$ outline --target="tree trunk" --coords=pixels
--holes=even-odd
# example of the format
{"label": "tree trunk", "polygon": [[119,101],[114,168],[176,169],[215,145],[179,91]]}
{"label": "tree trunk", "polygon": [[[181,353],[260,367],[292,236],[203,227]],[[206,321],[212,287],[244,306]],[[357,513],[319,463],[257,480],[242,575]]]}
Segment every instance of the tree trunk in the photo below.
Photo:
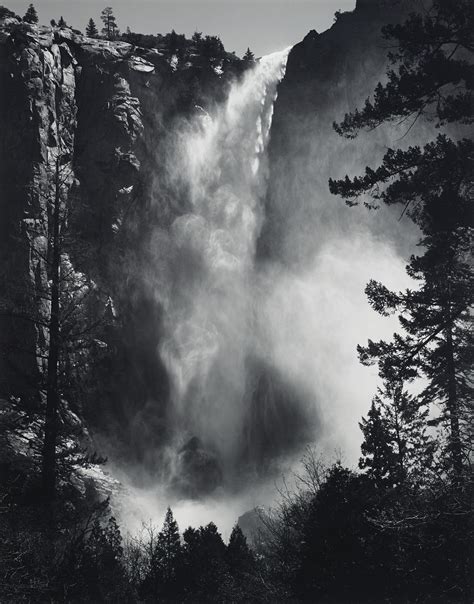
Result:
{"label": "tree trunk", "polygon": [[398,461],[398,479],[401,484],[405,483],[406,479],[405,456],[405,448],[401,437],[400,420],[400,403],[403,393],[403,382],[401,382],[395,386],[393,399],[395,411],[395,432],[398,451],[397,459]]}
{"label": "tree trunk", "polygon": [[50,272],[51,286],[51,310],[49,326],[49,346],[48,357],[46,409],[44,429],[44,440],[42,466],[42,477],[44,496],[48,502],[52,502],[55,496],[56,486],[56,450],[58,426],[58,412],[59,402],[58,379],[59,352],[60,304],[60,211],[61,199],[59,165],[58,159],[56,165],[54,206],[52,216],[52,236],[50,240],[51,250],[51,268]]}
{"label": "tree trunk", "polygon": [[450,431],[450,446],[454,471],[456,482],[461,480],[463,466],[462,459],[462,452],[459,415],[459,408],[457,398],[456,376],[452,333],[453,327],[451,322],[445,331],[446,339],[447,373],[447,395],[448,393],[447,408],[449,413]]}

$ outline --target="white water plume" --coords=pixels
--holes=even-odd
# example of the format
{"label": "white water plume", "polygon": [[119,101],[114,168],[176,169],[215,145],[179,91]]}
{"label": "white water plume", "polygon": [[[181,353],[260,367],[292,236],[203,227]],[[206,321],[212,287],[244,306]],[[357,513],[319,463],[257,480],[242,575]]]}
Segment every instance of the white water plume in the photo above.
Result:
{"label": "white water plume", "polygon": [[[355,346],[368,338],[389,337],[395,323],[376,316],[366,301],[363,288],[370,278],[380,279],[395,289],[407,285],[402,260],[392,243],[399,222],[388,219],[384,240],[374,226],[376,215],[349,209],[327,192],[327,176],[346,167],[337,163],[325,166],[329,157],[336,157],[347,143],[326,133],[324,138],[306,115],[296,124],[292,140],[272,155],[272,183],[269,179],[267,149],[278,85],[284,74],[288,50],[262,58],[242,79],[231,84],[226,100],[208,113],[198,107],[192,120],[183,120],[176,128],[167,149],[167,184],[181,204],[180,213],[167,229],[156,227],[151,252],[154,264],[146,274],[162,312],[162,333],[158,352],[169,376],[170,394],[166,417],[159,421],[166,425],[166,440],[146,443],[143,448],[151,464],[143,469],[145,487],[160,491],[159,499],[218,497],[262,486],[295,461],[309,442],[331,456],[336,448],[346,453],[349,463],[357,461],[360,438],[357,421],[366,413],[376,388],[376,370],[371,372],[358,364]],[[279,254],[257,258],[257,242],[268,235],[268,221],[262,235],[262,224],[276,214],[279,230],[272,241]],[[300,139],[311,142],[308,158],[296,148]],[[362,146],[357,156],[363,166],[370,147]],[[147,475],[151,466],[156,478]]]}
{"label": "white water plume", "polygon": [[172,247],[172,275],[168,270],[162,290],[167,292],[164,302],[165,318],[165,335],[160,346],[160,354],[170,376],[172,387],[173,421],[179,433],[188,437],[195,436],[218,455],[221,463],[231,462],[237,454],[242,435],[244,399],[246,392],[246,364],[253,327],[252,295],[256,244],[262,221],[262,202],[266,188],[267,168],[266,149],[278,84],[284,73],[289,49],[262,58],[240,81],[233,84],[226,102],[211,116],[202,111],[192,123],[185,126],[177,135],[176,152],[170,171],[170,179],[181,185],[185,184],[189,192],[191,211],[174,219],[166,245]]}
{"label": "white water plume", "polygon": [[[291,136],[272,148],[271,183],[269,179],[267,148],[278,84],[284,74],[288,50],[265,57],[239,81],[231,86],[226,101],[207,113],[199,107],[192,121],[183,121],[171,137],[167,150],[167,184],[181,203],[180,214],[167,229],[156,227],[151,248],[152,266],[143,270],[163,314],[163,332],[158,350],[172,384],[167,417],[163,419],[168,435],[164,443],[149,437],[154,425],[141,424],[148,463],[145,468],[133,467],[134,474],[142,476],[131,488],[123,516],[128,527],[148,517],[160,523],[167,505],[171,505],[182,523],[215,520],[227,531],[240,513],[277,497],[271,485],[280,473],[292,471],[307,444],[312,444],[330,460],[337,449],[351,465],[357,461],[360,443],[359,419],[366,413],[377,384],[376,369],[369,371],[358,363],[355,346],[369,338],[387,338],[396,327],[393,321],[377,316],[367,303],[363,289],[370,278],[379,279],[395,290],[409,285],[395,241],[407,238],[406,227],[384,210],[370,214],[362,208],[351,210],[327,192],[327,176],[356,172],[378,160],[370,143],[346,143],[329,128],[332,120],[349,108],[331,106],[318,116],[308,112],[291,121]],[[256,246],[269,237],[276,253],[257,257]]]}

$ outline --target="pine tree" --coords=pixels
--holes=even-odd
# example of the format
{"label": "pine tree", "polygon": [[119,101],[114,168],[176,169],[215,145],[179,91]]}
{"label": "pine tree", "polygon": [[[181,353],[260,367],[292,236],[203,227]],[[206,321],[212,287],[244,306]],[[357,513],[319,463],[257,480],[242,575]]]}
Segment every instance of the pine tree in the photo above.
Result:
{"label": "pine tree", "polygon": [[124,575],[122,537],[117,523],[114,517],[110,517],[106,522],[97,519],[85,533],[86,537],[85,542],[76,544],[76,548],[80,550],[80,555],[73,551],[70,557],[71,568],[67,569],[72,576],[68,577],[70,584],[67,598],[75,601],[84,600],[96,602],[113,601],[130,601],[127,592],[127,584]]}
{"label": "pine tree", "polygon": [[[82,394],[79,386],[88,371],[94,354],[102,354],[101,328],[105,328],[106,303],[95,283],[83,273],[74,268],[70,258],[84,262],[88,254],[87,247],[72,240],[68,229],[74,204],[72,190],[74,178],[68,147],[62,137],[62,126],[58,121],[57,132],[60,149],[59,153],[48,161],[44,186],[39,189],[32,184],[31,189],[39,202],[34,214],[25,223],[26,234],[25,251],[29,254],[35,275],[34,288],[12,278],[0,297],[0,315],[19,325],[25,324],[34,326],[38,334],[33,350],[24,351],[36,358],[37,372],[31,379],[31,387],[35,390],[40,403],[32,404],[28,414],[30,430],[35,434],[40,430],[38,438],[33,440],[30,449],[32,458],[41,462],[42,493],[51,513],[61,477],[68,476],[79,466],[102,461],[86,455],[80,443],[85,438],[82,428],[72,414],[68,401],[74,401],[75,409],[79,407]],[[13,357],[9,339],[2,341],[0,353]],[[102,306],[104,317],[97,318],[97,311]],[[17,369],[13,358],[12,371]]]}
{"label": "pine tree", "polygon": [[474,111],[472,88],[470,84],[473,69],[470,57],[474,51],[473,31],[474,9],[471,0],[434,0],[432,9],[422,14],[413,12],[405,23],[385,26],[381,31],[394,50],[387,55],[392,66],[387,72],[387,84],[377,84],[373,100],[367,99],[364,108],[346,115],[342,123],[334,125],[336,132],[353,139],[361,129],[371,130],[387,121],[398,121],[428,115],[439,125],[455,122],[472,123]]}
{"label": "pine tree", "polygon": [[439,413],[430,420],[431,425],[438,425],[447,436],[446,447],[448,455],[443,457],[451,462],[444,469],[451,469],[458,481],[463,472],[464,456],[468,455],[471,438],[470,424],[472,387],[469,380],[470,362],[470,352],[472,348],[471,319],[469,310],[473,302],[473,277],[468,261],[469,245],[468,230],[459,228],[453,233],[443,232],[423,238],[422,242],[426,249],[425,255],[412,257],[407,269],[409,275],[422,283],[420,288],[401,292],[391,292],[379,283],[371,280],[366,289],[371,306],[384,316],[397,310],[400,323],[405,333],[395,335],[392,342],[369,342],[367,347],[358,347],[362,363],[378,362],[381,377],[396,370],[410,381],[420,377],[426,379],[426,386],[417,398],[425,408],[440,409]]}
{"label": "pine tree", "polygon": [[248,47],[243,57],[243,60],[245,64],[251,65],[255,63],[255,58],[254,54],[250,49]]}
{"label": "pine tree", "polygon": [[201,51],[204,56],[209,59],[217,59],[222,57],[225,51],[223,44],[221,40],[218,36],[205,36],[202,42]]}
{"label": "pine tree", "polygon": [[67,24],[63,16],[60,16],[60,18],[58,22],[58,27],[61,28],[66,28],[67,26]]}
{"label": "pine tree", "polygon": [[90,18],[86,27],[86,36],[93,38],[96,38],[98,35],[98,31],[95,23],[93,19],[91,18]]}
{"label": "pine tree", "polygon": [[158,535],[154,557],[155,561],[159,568],[161,577],[164,583],[169,585],[176,577],[178,564],[180,559],[181,549],[179,530],[177,523],[174,519],[171,509],[168,506],[162,530]]}
{"label": "pine tree", "polygon": [[384,488],[387,484],[393,486],[394,479],[393,475],[396,464],[396,456],[391,445],[391,435],[382,415],[380,400],[375,398],[368,413],[367,418],[363,418],[359,425],[364,435],[364,440],[361,446],[363,457],[360,458],[359,467],[366,472],[373,482],[376,488],[380,489]]}
{"label": "pine tree", "polygon": [[254,560],[253,556],[248,546],[246,538],[241,529],[238,525],[235,525],[232,530],[226,552],[226,558],[231,570],[232,575],[248,571],[250,570],[253,564]]}
{"label": "pine tree", "polygon": [[[467,354],[471,343],[469,309],[473,302],[472,276],[467,260],[467,246],[472,223],[471,198],[473,176],[474,142],[470,139],[452,140],[444,133],[422,147],[414,146],[404,150],[388,149],[379,168],[366,168],[365,176],[329,182],[331,192],[342,196],[350,206],[356,204],[360,195],[369,194],[373,200],[365,204],[375,208],[379,202],[402,206],[401,216],[407,215],[420,227],[423,236],[419,243],[425,251],[423,255],[411,257],[407,273],[422,284],[419,289],[396,293],[373,281],[366,287],[369,300],[375,310],[384,315],[397,311],[404,334],[396,334],[392,342],[370,343],[361,353],[366,360],[378,359],[380,368],[395,362],[400,370],[413,372],[410,379],[422,377],[429,381],[422,395],[423,403],[441,407],[438,422],[446,426],[450,464],[456,481],[460,481],[464,460],[468,454],[466,429],[469,423],[468,399],[472,395],[467,375]],[[335,124],[336,131],[349,138],[355,137],[360,129],[372,129],[387,121],[411,119],[413,127],[420,116],[428,116],[439,127],[451,122],[470,124],[474,119],[472,85],[474,42],[474,7],[470,1],[435,0],[432,10],[423,15],[412,14],[405,24],[384,27],[384,35],[398,46],[388,57],[396,67],[388,70],[388,84],[377,86],[373,101],[367,100],[364,108],[346,116],[341,124]]]}
{"label": "pine tree", "polygon": [[119,35],[119,31],[116,23],[116,19],[113,13],[112,7],[107,7],[102,10],[101,15],[101,19],[104,25],[102,32],[105,37],[109,40],[113,40]]}
{"label": "pine tree", "polygon": [[153,546],[151,556],[149,573],[145,580],[144,587],[145,591],[153,598],[175,598],[180,588],[177,582],[181,564],[182,552],[178,525],[173,516],[171,509],[168,506],[163,526],[157,537],[156,542]]}
{"label": "pine tree", "polygon": [[29,6],[23,18],[23,21],[32,24],[38,23],[38,15],[36,10],[33,4],[29,4]]}
{"label": "pine tree", "polygon": [[188,528],[183,535],[184,544],[183,551],[183,574],[186,583],[185,588],[189,601],[222,601],[219,595],[224,586],[230,579],[227,565],[225,561],[226,547],[215,524],[211,522],[206,526],[198,529]]}
{"label": "pine tree", "polygon": [[202,42],[202,32],[195,31],[192,36],[192,41],[196,48],[197,49],[199,49],[200,45]]}
{"label": "pine tree", "polygon": [[373,400],[367,418],[363,418],[359,425],[364,435],[364,439],[361,448],[362,456],[359,461],[359,466],[373,482],[378,489],[382,489],[419,484],[431,467],[434,445],[431,438],[427,435],[427,426],[428,408],[424,407],[417,398],[406,392],[398,381],[394,384],[384,384],[384,389],[379,388],[378,394]]}
{"label": "pine tree", "polygon": [[[300,552],[295,563],[298,570],[290,575],[296,597],[294,601],[317,602],[369,602],[368,591],[372,598],[376,593],[374,583],[368,584],[366,577],[367,567],[372,568],[369,553],[370,532],[367,517],[372,513],[370,509],[374,502],[368,487],[366,478],[355,473],[337,463],[328,472],[325,480],[310,503],[308,513],[303,519],[302,534],[300,538]],[[383,601],[384,598],[377,598],[373,601]]]}

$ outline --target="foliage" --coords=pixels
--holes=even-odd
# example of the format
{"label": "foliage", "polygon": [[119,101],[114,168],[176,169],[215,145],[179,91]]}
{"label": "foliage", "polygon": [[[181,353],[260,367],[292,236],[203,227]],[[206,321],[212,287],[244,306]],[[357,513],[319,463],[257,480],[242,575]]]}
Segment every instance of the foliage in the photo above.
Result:
{"label": "foliage", "polygon": [[222,42],[218,36],[210,36],[206,35],[200,44],[199,49],[203,56],[210,58],[223,58],[225,51]]}
{"label": "foliage", "polygon": [[247,48],[242,60],[243,60],[245,64],[250,65],[254,64],[255,62],[255,58],[254,53],[249,49],[251,48]]}
{"label": "foliage", "polygon": [[71,259],[78,263],[84,260],[87,250],[71,239],[68,228],[73,206],[72,171],[64,148],[56,157],[51,159],[46,170],[46,177],[40,188],[32,187],[31,194],[39,200],[35,214],[23,221],[23,236],[19,244],[27,248],[35,271],[34,289],[23,281],[11,280],[0,301],[0,312],[18,325],[26,324],[35,328],[37,335],[33,350],[2,350],[2,354],[8,354],[13,361],[12,368],[16,370],[14,354],[27,354],[35,356],[36,368],[35,376],[30,376],[31,386],[36,395],[33,401],[23,400],[14,391],[6,407],[11,420],[1,426],[6,445],[11,448],[28,433],[29,453],[34,463],[41,462],[42,489],[36,493],[49,502],[50,512],[54,513],[54,499],[71,480],[79,466],[101,461],[98,456],[87,454],[86,450],[90,441],[79,418],[82,414],[81,406],[85,401],[82,388],[93,364],[100,358],[106,345],[101,338],[104,337],[108,298],[101,292],[93,281],[75,267]]}
{"label": "foliage", "polygon": [[335,124],[336,131],[351,138],[357,136],[358,131],[363,128],[371,130],[388,120],[410,119],[414,121],[422,114],[430,118],[437,126],[451,122],[472,123],[473,115],[472,79],[474,72],[474,66],[469,56],[474,50],[474,36],[473,32],[474,8],[470,0],[435,0],[432,9],[423,13],[413,13],[405,23],[383,27],[384,37],[396,47],[389,55],[390,61],[395,67],[387,71],[388,82],[384,84],[379,83],[376,88],[373,101],[367,99],[364,108],[347,115],[341,124]]}
{"label": "foliage", "polygon": [[401,384],[397,383],[394,387],[386,385],[373,400],[367,418],[363,418],[360,425],[364,438],[361,448],[362,454],[359,463],[360,469],[364,470],[377,489],[412,487],[420,483],[429,471],[433,469],[433,454],[435,447],[433,440],[427,434],[427,425],[428,409],[421,407],[417,399],[404,390]]}
{"label": "foliage", "polygon": [[226,558],[230,568],[231,568],[233,573],[244,573],[251,570],[255,562],[254,557],[247,543],[247,541],[241,529],[238,525],[235,525],[232,530],[227,548]]}
{"label": "foliage", "polygon": [[38,23],[38,15],[36,10],[33,4],[29,4],[28,8],[23,18],[23,21],[33,24]]}
{"label": "foliage", "polygon": [[[474,146],[469,138],[452,139],[444,132],[422,146],[412,146],[407,149],[388,149],[378,169],[367,167],[364,176],[329,182],[331,191],[345,198],[349,205],[355,205],[361,196],[370,196],[366,206],[375,208],[379,202],[403,206],[401,217],[408,215],[423,232],[419,244],[424,253],[410,257],[406,272],[420,285],[402,292],[392,292],[380,283],[371,280],[366,289],[370,305],[383,316],[397,312],[402,330],[391,342],[368,342],[367,347],[359,347],[360,360],[366,365],[377,361],[382,379],[388,379],[393,386],[396,380],[411,382],[418,378],[426,379],[423,390],[411,407],[425,407],[426,424],[439,427],[438,438],[446,447],[437,452],[443,471],[454,473],[454,480],[459,482],[469,463],[472,388],[468,376],[469,357],[472,344],[470,309],[473,303],[473,278],[468,256],[472,227],[472,198]],[[473,118],[472,84],[474,43],[474,12],[472,3],[437,0],[426,15],[412,14],[405,24],[384,27],[384,35],[396,43],[396,49],[388,55],[393,67],[387,72],[388,82],[377,86],[373,100],[368,99],[363,109],[348,115],[334,128],[342,135],[353,138],[361,128],[371,129],[387,121],[412,119],[411,128],[420,116],[433,121],[439,127],[449,123],[470,124]]]}
{"label": "foliage", "polygon": [[94,21],[92,18],[90,18],[86,27],[86,35],[89,37],[94,38],[98,36],[98,30]]}
{"label": "foliage", "polygon": [[[396,596],[404,601],[467,601],[469,588],[467,543],[472,536],[465,523],[470,514],[472,423],[472,382],[469,374],[472,345],[471,310],[473,302],[473,281],[469,253],[472,230],[473,142],[462,136],[463,127],[473,122],[472,80],[474,65],[474,6],[468,1],[435,0],[432,9],[422,14],[412,14],[405,23],[384,27],[384,35],[396,48],[388,55],[392,66],[387,73],[387,83],[377,85],[373,99],[368,99],[362,110],[356,110],[334,126],[339,134],[353,139],[361,129],[370,130],[386,122],[407,123],[410,131],[421,118],[446,131],[422,146],[387,150],[378,168],[367,167],[363,176],[328,181],[332,193],[342,196],[350,206],[362,199],[367,207],[376,208],[380,203],[402,207],[400,219],[407,215],[421,229],[420,254],[411,256],[406,272],[417,283],[415,288],[395,293],[372,279],[365,292],[373,309],[384,317],[397,312],[401,330],[391,341],[372,342],[357,348],[362,364],[377,364],[382,384],[366,418],[360,424],[364,437],[360,466],[373,490],[376,507],[369,511],[371,522],[379,531],[394,572],[389,583],[400,587]],[[460,133],[454,140],[449,133]]]}
{"label": "foliage", "polygon": [[182,560],[182,551],[178,526],[173,517],[172,510],[168,508],[165,518],[162,530],[158,533],[157,538],[150,543],[150,555],[149,566],[140,589],[142,594],[151,599],[171,599],[176,598],[180,591],[179,576]]}
{"label": "foliage", "polygon": [[116,19],[113,13],[113,7],[107,7],[102,10],[101,14],[101,18],[103,25],[102,32],[106,39],[111,40],[116,39],[119,35],[119,31],[118,27],[116,23]]}
{"label": "foliage", "polygon": [[6,19],[9,18],[19,18],[15,13],[6,7],[1,5],[0,6],[0,20]]}

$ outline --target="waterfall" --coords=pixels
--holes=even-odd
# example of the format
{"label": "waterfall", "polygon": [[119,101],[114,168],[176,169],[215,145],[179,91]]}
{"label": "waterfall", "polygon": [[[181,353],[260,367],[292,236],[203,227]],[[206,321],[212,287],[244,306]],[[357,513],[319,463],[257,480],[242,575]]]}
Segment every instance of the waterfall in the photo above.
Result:
{"label": "waterfall", "polygon": [[[262,202],[266,192],[267,170],[266,152],[278,84],[284,74],[289,49],[264,57],[238,81],[232,84],[226,101],[211,115],[199,108],[195,118],[180,129],[176,136],[175,153],[170,164],[170,179],[186,189],[189,199],[189,211],[175,219],[167,235],[166,269],[160,286],[164,315],[164,332],[159,351],[171,379],[172,400],[170,422],[176,435],[175,452],[184,446],[185,454],[194,449],[217,460],[218,472],[235,464],[239,454],[246,409],[247,359],[252,347],[255,317],[255,250],[263,216]],[[183,474],[183,467],[175,468],[175,474]]]}
{"label": "waterfall", "polygon": [[[311,444],[330,460],[336,450],[347,451],[352,463],[359,457],[360,438],[357,425],[376,386],[376,370],[371,376],[358,362],[356,348],[369,334],[389,338],[396,326],[372,311],[363,291],[370,277],[382,280],[395,290],[407,286],[403,262],[388,240],[381,239],[373,224],[375,214],[350,212],[327,192],[327,176],[334,173],[347,142],[327,134],[333,109],[324,116],[305,116],[301,121],[293,120],[290,140],[273,145],[270,176],[267,154],[274,104],[288,55],[287,50],[264,57],[229,88],[226,100],[206,111],[197,106],[192,119],[181,118],[167,137],[160,156],[166,186],[157,191],[157,204],[165,197],[166,219],[153,225],[153,238],[145,242],[149,252],[142,274],[160,311],[160,336],[157,352],[169,378],[170,391],[167,406],[152,397],[134,429],[146,464],[114,469],[129,489],[120,515],[129,527],[146,518],[160,518],[166,506],[171,504],[181,523],[197,525],[218,518],[221,526],[231,527],[240,513],[275,499],[274,483],[280,475],[297,469],[304,446]],[[276,216],[278,231],[269,235],[280,253],[256,257],[256,250]],[[272,213],[263,230],[265,202]]]}

